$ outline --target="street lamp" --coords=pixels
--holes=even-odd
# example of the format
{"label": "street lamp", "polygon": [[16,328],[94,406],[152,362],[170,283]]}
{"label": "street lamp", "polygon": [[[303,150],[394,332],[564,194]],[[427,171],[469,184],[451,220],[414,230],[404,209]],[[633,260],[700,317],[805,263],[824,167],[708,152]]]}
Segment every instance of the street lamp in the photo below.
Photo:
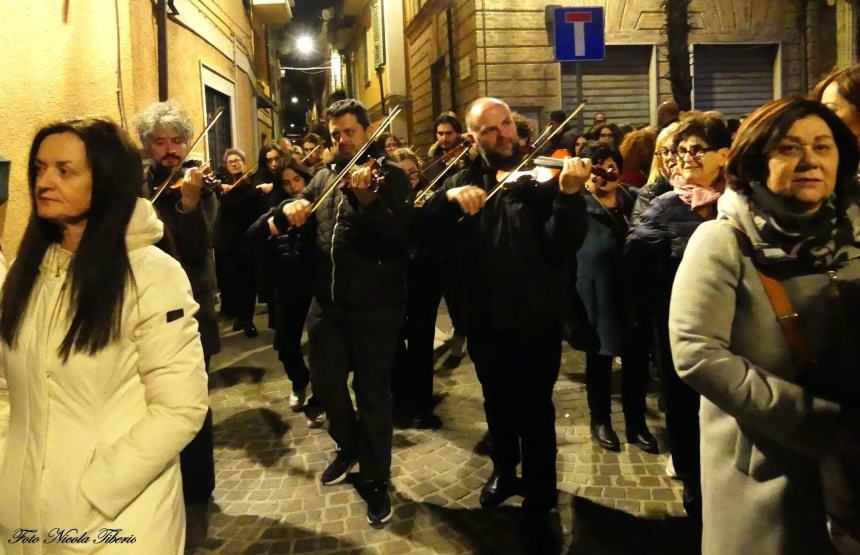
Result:
{"label": "street lamp", "polygon": [[296,38],[296,47],[300,54],[305,55],[311,54],[315,49],[314,41],[312,37],[305,35]]}

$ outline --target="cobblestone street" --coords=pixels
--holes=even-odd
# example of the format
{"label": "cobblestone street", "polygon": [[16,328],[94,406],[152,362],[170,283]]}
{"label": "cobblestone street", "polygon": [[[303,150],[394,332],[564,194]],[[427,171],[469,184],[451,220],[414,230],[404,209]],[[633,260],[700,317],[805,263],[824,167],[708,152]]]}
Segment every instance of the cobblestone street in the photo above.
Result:
{"label": "cobblestone street", "polygon": [[[441,399],[436,411],[445,424],[439,431],[395,430],[392,474],[394,517],[384,530],[374,530],[366,523],[364,503],[351,482],[327,487],[320,485],[318,476],[330,460],[334,445],[324,429],[309,429],[304,415],[293,413],[287,405],[291,386],[270,346],[272,332],[266,329],[266,315],[257,315],[260,338],[248,339],[239,332],[229,332],[222,321],[224,351],[214,358],[210,386],[215,422],[216,489],[211,514],[210,539],[194,553],[506,553],[530,553],[518,538],[517,496],[498,509],[481,509],[478,492],[492,470],[489,458],[473,451],[486,429],[480,387],[468,357],[453,369],[442,353],[437,363],[436,390]],[[555,390],[558,442],[559,503],[566,551],[581,554],[650,553],[696,553],[697,541],[683,516],[679,484],[665,474],[666,455],[649,455],[625,444],[621,453],[610,453],[592,444],[589,436],[582,353],[565,348],[560,376]],[[649,425],[665,450],[665,431],[655,395],[648,395]],[[623,440],[623,421],[617,396],[613,397],[613,422]],[[450,324],[440,313],[437,343],[439,350]]]}

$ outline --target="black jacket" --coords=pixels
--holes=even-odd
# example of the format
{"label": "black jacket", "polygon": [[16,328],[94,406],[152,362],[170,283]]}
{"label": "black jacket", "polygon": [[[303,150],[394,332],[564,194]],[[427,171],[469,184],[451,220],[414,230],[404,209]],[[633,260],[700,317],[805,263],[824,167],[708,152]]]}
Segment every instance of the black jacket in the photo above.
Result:
{"label": "black jacket", "polygon": [[639,283],[646,284],[649,293],[647,301],[651,309],[661,312],[667,311],[674,278],[692,234],[706,219],[681,200],[674,191],[669,191],[652,200],[650,205],[642,214],[638,225],[632,227],[626,241],[624,258],[630,276],[636,276]]}
{"label": "black jacket", "polygon": [[640,188],[630,217],[631,219],[630,225],[631,229],[639,224],[644,213],[656,198],[673,189],[669,182],[661,177],[655,181]]}
{"label": "black jacket", "polygon": [[458,206],[447,199],[445,190],[471,184],[489,191],[496,185],[495,173],[479,157],[468,167],[446,180],[441,190],[423,208],[455,229],[454,241],[462,244],[462,258],[457,265],[461,270],[459,280],[462,285],[463,303],[468,329],[526,330],[534,326],[560,320],[564,307],[563,267],[577,250],[585,237],[587,226],[584,200],[580,194],[566,195],[559,194],[558,185],[536,187],[529,185],[502,192],[493,197],[476,216],[464,218]]}
{"label": "black jacket", "polygon": [[[181,210],[181,193],[177,190],[168,190],[164,191],[153,204],[176,249],[179,262],[189,278],[194,298],[200,307],[195,317],[198,322],[203,350],[206,355],[212,355],[220,351],[220,339],[215,309],[215,296],[216,284],[213,246],[213,228],[219,203],[213,192],[204,193],[197,208],[189,214]],[[166,176],[157,176],[149,169],[147,173],[146,195],[151,198],[155,188],[161,185]]]}
{"label": "black jacket", "polygon": [[[315,233],[313,258],[315,265],[314,295],[322,305],[334,303],[349,309],[368,309],[403,304],[406,300],[406,273],[409,243],[409,223],[412,211],[413,196],[407,175],[395,164],[385,159],[382,170],[386,175],[375,202],[363,208],[352,191],[338,188],[324,200],[315,213],[315,217],[304,226],[314,226]],[[327,186],[336,175],[336,171],[328,167],[317,172],[302,194],[307,201],[314,202],[321,197]]]}

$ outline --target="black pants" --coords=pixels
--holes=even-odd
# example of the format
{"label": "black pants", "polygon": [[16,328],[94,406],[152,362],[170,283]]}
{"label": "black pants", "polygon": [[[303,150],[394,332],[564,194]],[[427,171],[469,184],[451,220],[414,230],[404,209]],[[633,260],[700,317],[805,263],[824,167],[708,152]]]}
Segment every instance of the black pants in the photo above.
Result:
{"label": "black pants", "polygon": [[[397,343],[405,312],[403,305],[363,310],[351,310],[333,305],[322,306],[314,298],[308,316],[308,328],[311,366],[314,370],[311,376],[314,394],[320,396],[329,420],[329,433],[342,451],[358,455],[362,480],[377,482],[389,480],[391,461],[392,424],[391,371]],[[353,387],[355,393],[357,413],[353,408],[348,389],[349,371],[354,372]]]}
{"label": "black pants", "polygon": [[473,361],[483,390],[484,406],[492,445],[491,454],[495,471],[502,474],[513,474],[521,460],[525,492],[524,508],[540,510],[556,507],[557,501],[555,411],[552,399],[553,388],[559,373],[561,357],[561,339],[560,326],[553,322],[526,330],[509,331],[473,330],[467,337],[469,354]]}
{"label": "black pants", "polygon": [[228,315],[234,315],[238,321],[244,324],[252,324],[256,303],[255,264],[253,252],[244,252],[231,251],[223,253],[221,257],[223,265],[222,311],[226,308]]}
{"label": "black pants", "polygon": [[700,479],[699,424],[699,410],[700,398],[698,393],[680,379],[674,367],[669,341],[668,322],[668,313],[655,316],[656,353],[665,400],[667,437],[674,468],[679,479],[695,487],[699,487]]}
{"label": "black pants", "polygon": [[[641,431],[645,426],[645,415],[648,378],[648,353],[644,349],[635,347],[626,350],[622,357],[622,375],[621,398],[627,433]],[[587,397],[592,423],[609,423],[611,411],[611,370],[613,357],[595,352],[586,352],[586,375]]]}
{"label": "black pants", "polygon": [[392,374],[392,391],[394,395],[394,405],[397,410],[408,410],[417,415],[430,415],[433,411],[434,342],[438,309],[441,301],[445,276],[437,260],[418,259],[411,262],[409,268],[409,292],[406,317]]}
{"label": "black pants", "polygon": [[276,307],[274,347],[287,375],[292,383],[294,391],[305,389],[310,382],[310,375],[301,351],[301,339],[312,296],[310,281],[301,283],[279,284],[276,294]]}
{"label": "black pants", "polygon": [[[203,425],[194,438],[180,453],[180,463],[184,501],[189,505],[207,504],[215,488],[214,439],[212,410],[208,409]],[[206,372],[209,373],[209,356],[205,356],[205,363]]]}

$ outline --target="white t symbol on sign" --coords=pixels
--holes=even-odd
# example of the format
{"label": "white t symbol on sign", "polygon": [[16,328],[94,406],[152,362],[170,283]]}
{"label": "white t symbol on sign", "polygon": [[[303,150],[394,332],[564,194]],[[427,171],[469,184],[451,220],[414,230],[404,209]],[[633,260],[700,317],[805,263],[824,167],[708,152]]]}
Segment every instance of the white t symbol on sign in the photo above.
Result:
{"label": "white t symbol on sign", "polygon": [[592,16],[590,12],[565,12],[565,23],[569,23],[573,24],[574,29],[573,33],[574,37],[574,55],[578,57],[585,56],[586,51],[585,44],[585,24],[592,22]]}

